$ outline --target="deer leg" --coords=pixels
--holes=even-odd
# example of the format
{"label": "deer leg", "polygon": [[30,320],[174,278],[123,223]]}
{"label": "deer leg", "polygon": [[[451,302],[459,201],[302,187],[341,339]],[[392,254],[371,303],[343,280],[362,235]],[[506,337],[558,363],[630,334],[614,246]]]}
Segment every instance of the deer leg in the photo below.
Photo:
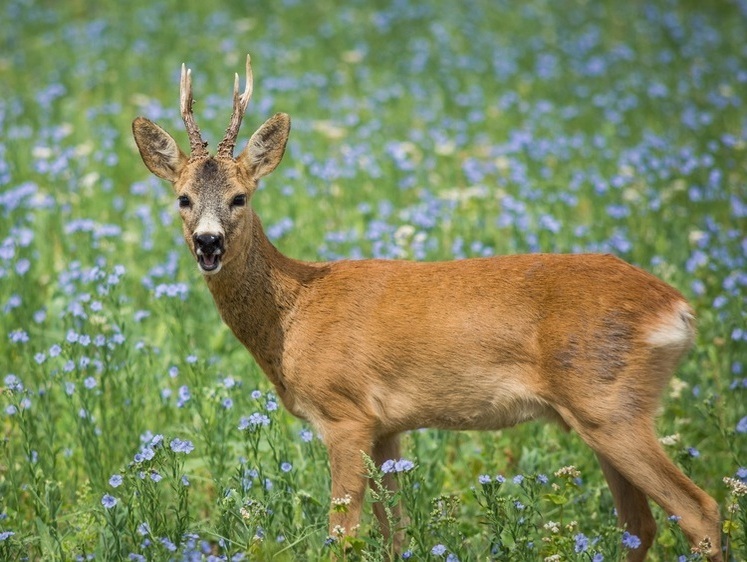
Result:
{"label": "deer leg", "polygon": [[332,482],[331,491],[331,507],[329,525],[330,536],[338,538],[349,535],[355,535],[358,529],[366,486],[366,472],[363,455],[372,455],[373,432],[364,426],[348,424],[341,424],[333,429],[324,428],[324,438],[328,450]]}
{"label": "deer leg", "polygon": [[[603,457],[626,481],[659,504],[668,514],[680,517],[679,524],[693,546],[698,546],[706,537],[713,545],[708,558],[713,562],[722,562],[718,504],[683,474],[665,454],[657,440],[651,422],[646,420],[637,423],[613,424],[587,428],[571,415],[569,419],[564,415],[566,419],[599,456]],[[641,504],[634,499],[628,510]],[[638,520],[645,520],[647,515],[641,515],[639,506]]]}
{"label": "deer leg", "polygon": [[628,554],[628,562],[641,562],[645,559],[646,553],[652,544],[656,533],[657,527],[651,512],[646,495],[633,485],[601,454],[597,454],[600,465],[607,481],[615,503],[620,524],[632,534],[637,536],[641,541],[641,546],[637,549],[631,550]]}
{"label": "deer leg", "polygon": [[[381,467],[384,462],[388,460],[397,460],[400,456],[399,435],[395,434],[379,438],[374,444],[373,451],[373,459],[377,467]],[[384,538],[388,540],[391,536],[392,530],[383,505],[377,501],[373,506],[373,510],[376,517],[379,522]],[[390,473],[384,475],[382,479],[383,486],[388,490],[394,493],[398,490],[398,485],[394,474]],[[393,555],[400,552],[404,539],[404,534],[401,528],[396,530],[392,540],[394,549],[394,553],[389,554]],[[401,507],[399,501],[392,509],[391,514],[392,522],[400,526],[402,525]],[[374,486],[374,481],[371,480],[369,485]]]}

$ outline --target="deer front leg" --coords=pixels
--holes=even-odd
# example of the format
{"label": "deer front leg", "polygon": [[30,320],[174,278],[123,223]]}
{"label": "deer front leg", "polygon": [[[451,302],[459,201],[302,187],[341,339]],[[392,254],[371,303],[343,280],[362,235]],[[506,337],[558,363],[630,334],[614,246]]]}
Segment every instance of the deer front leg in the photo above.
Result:
{"label": "deer front leg", "polygon": [[366,486],[366,472],[363,455],[371,455],[373,443],[373,431],[364,425],[358,424],[341,423],[332,428],[325,428],[324,436],[329,456],[332,482],[331,491],[331,505],[329,525],[330,536],[338,538],[357,534]]}
{"label": "deer front leg", "polygon": [[[400,503],[398,502],[392,509],[391,516],[392,522],[399,527],[395,529],[390,529],[390,522],[383,505],[377,502],[373,506],[374,513],[380,525],[382,534],[387,541],[391,538],[394,552],[389,553],[391,558],[401,551],[404,540],[403,524]],[[400,456],[399,435],[396,434],[378,438],[374,444],[373,451],[373,459],[377,468],[380,468],[383,463],[388,460],[397,460]],[[382,482],[385,488],[393,493],[397,493],[398,485],[394,474],[390,473],[383,476]],[[371,486],[375,485],[373,480],[370,481]],[[390,536],[394,530],[394,536]]]}

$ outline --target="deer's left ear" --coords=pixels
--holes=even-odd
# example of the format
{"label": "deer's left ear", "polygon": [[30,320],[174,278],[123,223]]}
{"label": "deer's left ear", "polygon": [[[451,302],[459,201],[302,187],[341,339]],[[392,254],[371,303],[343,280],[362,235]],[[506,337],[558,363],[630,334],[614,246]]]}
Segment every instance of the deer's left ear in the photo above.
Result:
{"label": "deer's left ear", "polygon": [[258,179],[272,172],[278,165],[283,157],[290,131],[290,116],[284,113],[278,113],[269,119],[253,134],[246,147],[237,158],[238,163],[243,166],[249,175]]}
{"label": "deer's left ear", "polygon": [[146,118],[138,117],[132,122],[133,134],[141,156],[145,164],[152,173],[163,179],[173,182],[178,178],[181,171],[188,160],[187,156],[181,151],[176,142],[166,131]]}

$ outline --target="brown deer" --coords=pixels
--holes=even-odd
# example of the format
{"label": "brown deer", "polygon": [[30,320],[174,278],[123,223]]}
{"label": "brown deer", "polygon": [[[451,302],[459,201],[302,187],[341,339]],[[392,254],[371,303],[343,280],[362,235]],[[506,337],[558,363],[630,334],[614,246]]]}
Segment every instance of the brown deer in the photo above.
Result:
{"label": "brown deer", "polygon": [[[174,185],[186,239],[223,319],[268,376],[287,410],[311,423],[328,447],[332,498],[349,498],[348,511],[330,515],[330,532],[356,533],[366,486],[363,452],[379,463],[399,456],[399,433],[424,426],[458,430],[494,430],[537,418],[547,418],[576,431],[597,455],[617,507],[620,523],[641,539],[641,546],[628,554],[631,561],[643,561],[657,531],[647,497],[676,517],[692,545],[710,546],[710,560],[722,561],[718,504],[677,469],[657,443],[653,417],[672,372],[695,338],[694,314],[682,294],[652,275],[609,255],[518,255],[430,263],[378,260],[307,263],[284,256],[270,243],[250,202],[260,179],[276,169],[284,153],[290,129],[289,115],[278,113],[264,123],[237,157],[233,153],[238,131],[252,91],[252,74],[248,55],[246,90],[239,96],[239,76],[235,77],[233,111],[230,124],[215,156],[209,154],[192,112],[191,74],[182,67],[181,110],[192,150],[189,158],[166,131],[142,116],[134,120],[133,133],[143,161],[150,171]],[[390,532],[380,507],[373,506],[386,534]]]}

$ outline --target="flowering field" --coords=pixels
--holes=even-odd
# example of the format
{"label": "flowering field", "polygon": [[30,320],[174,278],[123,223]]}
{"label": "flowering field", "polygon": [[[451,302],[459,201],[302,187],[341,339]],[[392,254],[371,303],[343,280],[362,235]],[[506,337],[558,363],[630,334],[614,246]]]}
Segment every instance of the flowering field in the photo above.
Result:
{"label": "flowering field", "polygon": [[[384,1],[76,1],[7,0],[0,6],[0,440],[0,560],[251,560],[384,559],[391,546],[378,533],[369,507],[359,537],[348,551],[327,533],[329,475],[324,447],[311,429],[286,413],[250,356],[223,325],[183,240],[171,188],[148,174],[133,143],[129,125],[138,114],[158,122],[188,146],[178,111],[178,71],[183,60],[193,69],[197,119],[212,148],[228,122],[233,74],[251,52],[256,85],[241,138],[278,110],[291,114],[294,128],[284,161],[253,199],[273,242],[288,255],[309,260],[372,257],[430,260],[522,252],[611,252],[669,281],[690,299],[699,316],[699,338],[666,394],[657,428],[670,457],[721,504],[727,561],[747,558],[747,3],[676,1]],[[404,438],[403,455],[382,467],[402,483],[401,496],[377,495],[388,506],[401,499],[410,517],[403,557],[418,560],[621,560],[639,539],[617,527],[612,500],[594,456],[578,437],[547,424],[533,423],[493,433],[412,432]],[[650,560],[696,560],[673,518],[655,508],[659,531]]]}

